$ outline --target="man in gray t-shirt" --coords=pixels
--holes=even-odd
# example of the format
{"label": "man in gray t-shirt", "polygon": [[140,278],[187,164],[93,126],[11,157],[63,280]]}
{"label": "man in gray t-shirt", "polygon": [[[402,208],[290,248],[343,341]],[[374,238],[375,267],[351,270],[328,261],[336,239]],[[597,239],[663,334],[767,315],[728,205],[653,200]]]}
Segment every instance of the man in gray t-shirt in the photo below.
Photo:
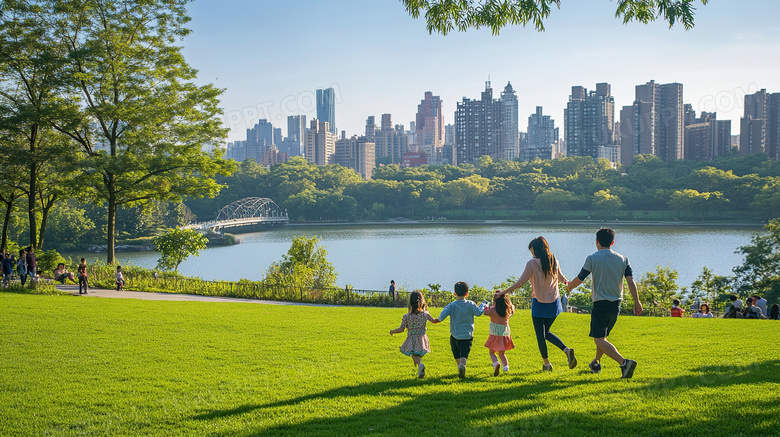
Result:
{"label": "man in gray t-shirt", "polygon": [[571,291],[579,286],[588,276],[592,274],[592,298],[594,305],[591,314],[591,322],[590,335],[594,340],[597,347],[596,356],[588,366],[593,373],[599,373],[601,369],[600,359],[605,354],[619,363],[623,378],[631,378],[636,366],[636,361],[624,358],[607,339],[618,318],[623,297],[623,279],[625,278],[634,301],[634,314],[640,315],[643,309],[633,277],[631,266],[628,258],[612,250],[611,247],[614,243],[614,230],[603,228],[596,233],[596,242],[597,252],[587,257],[579,275],[567,284],[567,289]]}

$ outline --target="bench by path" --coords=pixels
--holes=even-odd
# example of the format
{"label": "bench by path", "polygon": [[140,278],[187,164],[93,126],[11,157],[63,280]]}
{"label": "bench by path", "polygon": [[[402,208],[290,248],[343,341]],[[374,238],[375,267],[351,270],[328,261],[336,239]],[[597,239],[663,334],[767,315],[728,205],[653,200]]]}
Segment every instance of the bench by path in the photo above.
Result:
{"label": "bench by path", "polygon": [[120,291],[94,288],[90,288],[87,295],[79,295],[79,287],[75,284],[56,284],[56,290],[65,292],[75,296],[86,297],[116,298],[165,301],[187,301],[249,303],[275,305],[306,306],[333,307],[339,307],[344,305],[315,304],[292,302],[285,302],[239,298],[170,293],[127,291]]}

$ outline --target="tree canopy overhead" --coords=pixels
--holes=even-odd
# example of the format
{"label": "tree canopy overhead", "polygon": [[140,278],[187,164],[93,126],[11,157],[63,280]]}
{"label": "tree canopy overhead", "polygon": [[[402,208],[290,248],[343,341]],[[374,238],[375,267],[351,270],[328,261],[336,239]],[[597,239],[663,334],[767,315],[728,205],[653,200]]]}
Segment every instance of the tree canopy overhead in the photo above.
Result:
{"label": "tree canopy overhead", "polygon": [[[445,35],[454,30],[465,31],[471,28],[489,27],[495,36],[505,26],[532,24],[536,30],[541,31],[545,29],[544,23],[551,13],[553,6],[560,8],[561,0],[401,0],[411,17],[418,18],[424,12],[428,33],[436,32]],[[686,29],[694,27],[695,4],[700,2],[705,6],[709,0],[617,0],[617,8],[614,16],[622,19],[624,23],[635,21],[646,24],[656,20],[663,20],[669,23],[670,28],[679,23]]]}

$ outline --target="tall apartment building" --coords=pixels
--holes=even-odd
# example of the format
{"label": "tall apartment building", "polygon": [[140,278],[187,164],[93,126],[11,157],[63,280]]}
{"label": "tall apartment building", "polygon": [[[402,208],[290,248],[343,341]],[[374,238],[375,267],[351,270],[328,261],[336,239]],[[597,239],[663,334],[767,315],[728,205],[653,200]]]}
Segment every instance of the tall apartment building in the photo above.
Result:
{"label": "tall apartment building", "polygon": [[415,123],[411,130],[416,131],[414,143],[419,151],[423,151],[427,156],[431,157],[441,153],[441,149],[444,143],[444,126],[442,108],[442,102],[439,96],[434,96],[429,90],[424,94],[424,98],[418,106]]}
{"label": "tall apartment building", "polygon": [[336,135],[330,131],[330,127],[327,121],[311,120],[310,128],[306,131],[305,154],[305,158],[310,162],[316,165],[320,166],[334,163]]}
{"label": "tall apartment building", "polygon": [[500,128],[501,134],[500,139],[503,152],[503,158],[507,160],[512,160],[519,156],[519,124],[518,99],[514,90],[509,81],[503,91],[500,99],[501,109],[500,113],[501,119],[501,124]]}
{"label": "tall apartment building", "polygon": [[374,116],[369,116],[366,121],[365,136],[368,141],[374,141],[376,134],[377,128],[375,118]]}
{"label": "tall apartment building", "polygon": [[246,141],[249,143],[255,143],[262,147],[269,147],[274,144],[274,129],[271,123],[264,119],[260,119],[251,129],[247,129],[247,137]]}
{"label": "tall apartment building", "polygon": [[260,119],[252,128],[246,130],[246,141],[236,141],[228,144],[226,158],[241,161],[248,159],[252,159],[259,163],[263,163],[263,153],[276,145],[282,143],[280,129],[275,129],[271,123],[264,119]]}
{"label": "tall apartment building", "polygon": [[559,129],[555,127],[555,121],[548,115],[543,115],[543,108],[537,105],[535,114],[530,115],[528,119],[528,127],[521,152],[521,159],[524,161],[530,161],[536,158],[545,159],[554,159],[554,148],[559,138]]}
{"label": "tall apartment building", "polygon": [[700,117],[696,117],[695,111],[686,104],[686,110],[684,135],[685,153],[684,159],[700,161],[703,160],[711,160],[718,156],[722,156],[730,153],[731,147],[731,120],[717,120],[716,113],[701,112]]}
{"label": "tall apartment building", "polygon": [[282,142],[282,144],[279,148],[281,152],[286,153],[290,156],[304,156],[305,152],[306,115],[287,116],[287,131],[288,135]]}
{"label": "tall apartment building", "polygon": [[476,164],[481,156],[487,155],[494,159],[505,159],[512,154],[516,154],[519,142],[517,135],[517,103],[510,83],[506,86],[502,96],[504,100],[493,100],[492,95],[492,88],[488,80],[485,89],[481,94],[480,100],[474,100],[464,97],[462,102],[458,102],[455,114],[455,137],[456,161],[453,165],[465,163]]}
{"label": "tall apartment building", "polygon": [[409,150],[409,141],[408,136],[404,131],[403,125],[399,125],[393,126],[391,114],[382,114],[381,119],[381,128],[375,134],[374,140],[376,157],[381,158],[389,158],[385,161],[390,164],[401,164],[403,155]]}
{"label": "tall apartment building", "polygon": [[348,139],[341,139],[335,142],[335,163],[347,168],[352,169],[366,180],[371,179],[375,165],[375,144],[364,137],[354,136]]}
{"label": "tall apartment building", "polygon": [[739,143],[740,154],[745,155],[760,153],[766,153],[772,160],[780,160],[780,93],[768,93],[764,89],[751,95],[745,95],[744,115],[741,120],[741,129]]}
{"label": "tall apartment building", "polygon": [[623,165],[630,165],[637,154],[653,154],[666,161],[678,160],[685,158],[684,129],[685,111],[683,101],[683,87],[681,83],[658,84],[651,81],[643,85],[636,85],[636,97],[633,105],[623,107],[620,117],[621,129],[621,161]]}
{"label": "tall apartment building", "polygon": [[589,91],[581,86],[573,86],[571,95],[564,113],[564,130],[568,156],[589,156],[595,159],[599,157],[599,147],[617,144],[614,129],[614,98],[611,94],[611,86],[607,83],[597,83],[595,91]]}
{"label": "tall apartment building", "polygon": [[332,134],[337,134],[335,119],[335,90],[331,87],[326,89],[320,89],[316,90],[316,105],[317,119],[324,122],[328,122],[329,130]]}

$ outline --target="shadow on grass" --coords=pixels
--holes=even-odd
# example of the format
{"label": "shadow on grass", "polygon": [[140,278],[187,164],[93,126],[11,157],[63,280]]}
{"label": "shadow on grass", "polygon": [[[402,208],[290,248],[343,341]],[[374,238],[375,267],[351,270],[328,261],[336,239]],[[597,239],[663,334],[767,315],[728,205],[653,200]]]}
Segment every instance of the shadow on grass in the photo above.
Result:
{"label": "shadow on grass", "polygon": [[[217,420],[274,410],[273,415],[287,418],[288,423],[270,427],[224,430],[214,435],[330,435],[339,436],[373,434],[388,435],[409,435],[429,431],[435,435],[646,435],[769,435],[775,433],[780,406],[777,395],[768,390],[767,383],[780,383],[780,359],[743,366],[703,366],[686,374],[670,378],[638,378],[629,382],[609,379],[530,381],[515,377],[500,380],[474,379],[461,383],[471,385],[465,392],[453,393],[450,389],[463,387],[453,377],[381,382],[344,387],[272,403],[247,404],[232,409],[220,410],[194,416],[196,420]],[[316,417],[301,418],[301,409],[317,408],[309,402],[326,401],[326,405],[355,402],[358,396],[397,396],[400,402],[388,408],[379,408],[348,415],[341,411],[323,409]],[[741,386],[747,383],[761,384],[765,389],[746,388],[743,396],[736,396],[730,386]],[[428,386],[432,393],[421,394],[412,393],[408,389]],[[566,393],[578,387],[583,387],[576,393]],[[252,422],[254,418],[246,416],[247,421]]]}

